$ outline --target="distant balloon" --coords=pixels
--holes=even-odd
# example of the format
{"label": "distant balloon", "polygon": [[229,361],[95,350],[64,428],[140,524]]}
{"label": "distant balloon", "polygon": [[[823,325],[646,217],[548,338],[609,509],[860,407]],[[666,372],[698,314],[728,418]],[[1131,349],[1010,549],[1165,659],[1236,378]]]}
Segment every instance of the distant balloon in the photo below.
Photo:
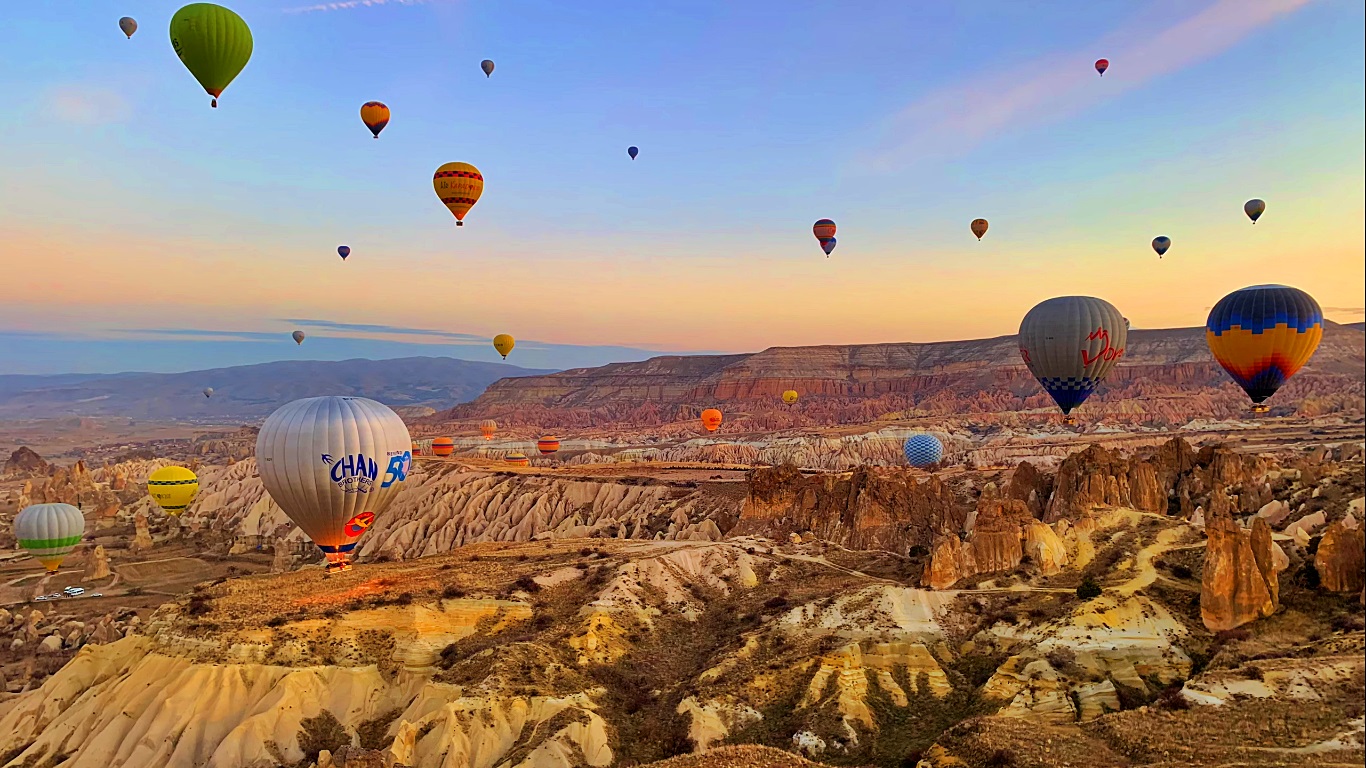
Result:
{"label": "distant balloon", "polygon": [[710,408],[702,411],[700,418],[705,429],[709,432],[715,432],[720,426],[723,420],[723,416],[720,410],[714,408]]}
{"label": "distant balloon", "polygon": [[837,239],[834,237],[827,237],[829,238],[824,238],[819,241],[822,249],[827,256],[828,257],[833,251],[837,245]]}
{"label": "distant balloon", "polygon": [[85,520],[81,511],[73,505],[62,503],[42,503],[27,506],[14,518],[13,529],[18,545],[41,563],[50,574],[56,572],[64,559],[81,541],[85,528]]}
{"label": "distant balloon", "polygon": [[1206,342],[1217,361],[1245,391],[1254,403],[1260,404],[1270,397],[1312,357],[1323,336],[1323,312],[1314,298],[1302,290],[1282,285],[1258,285],[1234,291],[1223,298],[1213,307],[1207,321]]}
{"label": "distant balloon", "polygon": [[499,334],[493,338],[493,345],[496,351],[506,360],[507,356],[513,349],[515,345],[515,340],[510,334]]}
{"label": "distant balloon", "polygon": [[1065,414],[1082,404],[1123,356],[1127,341],[1128,328],[1122,315],[1114,306],[1101,299],[1081,296],[1051,298],[1033,307],[1023,319],[1019,332],[1020,353],[1029,369]]}
{"label": "distant balloon", "polygon": [[348,257],[351,251],[350,246],[342,245],[337,248],[338,255],[344,260]]}
{"label": "distant balloon", "polygon": [[440,200],[457,219],[457,226],[463,226],[463,219],[480,198],[484,185],[484,180],[478,169],[469,164],[460,162],[445,163],[438,168],[433,177],[433,187]]}
{"label": "distant balloon", "polygon": [[250,29],[240,16],[228,9],[211,3],[193,3],[183,7],[174,14],[170,24],[170,35],[173,48],[184,65],[212,97],[211,106],[217,108],[217,99],[247,64],[253,52],[253,41]]}
{"label": "distant balloon", "polygon": [[819,219],[813,226],[813,234],[818,240],[835,236],[837,231],[836,223],[830,219]]}
{"label": "distant balloon", "polygon": [[538,451],[543,455],[547,455],[555,453],[560,449],[560,442],[558,438],[553,435],[541,436],[537,443]]}
{"label": "distant balloon", "polygon": [[972,220],[970,227],[972,232],[980,242],[981,239],[988,230],[989,224],[987,220],[982,218]]}
{"label": "distant balloon", "polygon": [[378,140],[380,132],[388,125],[390,118],[390,109],[384,104],[377,101],[364,102],[360,110],[360,116],[363,122],[372,133],[374,138]]}
{"label": "distant balloon", "polygon": [[481,62],[481,68],[488,78],[495,69],[495,65],[493,61],[488,59],[486,59]]}
{"label": "distant balloon", "polygon": [[1108,59],[1101,58],[1096,61],[1094,66],[1097,72],[1102,76],[1109,67],[1109,63]]}
{"label": "distant balloon", "polygon": [[136,31],[138,27],[137,23],[132,17],[123,17],[119,19],[118,25],[122,32],[130,39]]}
{"label": "distant balloon", "polygon": [[452,454],[454,450],[454,440],[449,437],[439,437],[432,440],[431,447],[432,453],[437,456],[448,456]]}
{"label": "distant balloon", "polygon": [[149,494],[158,506],[172,516],[179,516],[196,498],[199,488],[199,484],[196,474],[187,468],[178,466],[166,466],[155,471],[148,477],[147,486]]}
{"label": "distant balloon", "polygon": [[628,149],[628,154],[632,160],[636,159],[639,153],[639,149],[635,146],[629,146]]}
{"label": "distant balloon", "polygon": [[482,420],[479,426],[481,434],[485,440],[491,440],[497,429],[497,424],[493,419]]}
{"label": "distant balloon", "polygon": [[1244,206],[1244,210],[1246,214],[1252,221],[1255,224],[1259,218],[1264,212],[1266,208],[1265,202],[1260,199],[1253,199],[1246,202]]}
{"label": "distant balloon", "polygon": [[1161,258],[1168,250],[1170,248],[1171,242],[1170,238],[1163,236],[1157,236],[1152,242],[1152,247],[1159,256]]}
{"label": "distant balloon", "polygon": [[781,398],[784,403],[790,405],[796,403],[799,397],[798,393],[794,390],[787,390],[782,393]]}
{"label": "distant balloon", "polygon": [[514,452],[505,456],[505,462],[512,465],[519,466],[525,466],[529,464],[528,458],[522,452]]}
{"label": "distant balloon", "polygon": [[211,398],[215,390],[211,387],[203,389],[203,393],[206,398]]}
{"label": "distant balloon", "polygon": [[909,464],[914,467],[923,468],[940,462],[943,458],[943,446],[941,441],[932,434],[924,433],[917,433],[907,438],[903,445],[903,453]]}
{"label": "distant balloon", "polygon": [[257,465],[263,487],[284,512],[326,555],[329,571],[349,568],[348,558],[358,539],[386,509],[398,493],[412,466],[411,437],[401,418],[388,407],[363,397],[309,397],[288,403],[271,414],[261,426],[256,445]]}
{"label": "distant balloon", "polygon": [[412,455],[415,456],[422,455],[421,449],[419,443],[415,441],[411,443],[411,447]]}
{"label": "distant balloon", "polygon": [[291,335],[293,339],[297,344],[301,345],[306,337],[303,331],[295,330]]}

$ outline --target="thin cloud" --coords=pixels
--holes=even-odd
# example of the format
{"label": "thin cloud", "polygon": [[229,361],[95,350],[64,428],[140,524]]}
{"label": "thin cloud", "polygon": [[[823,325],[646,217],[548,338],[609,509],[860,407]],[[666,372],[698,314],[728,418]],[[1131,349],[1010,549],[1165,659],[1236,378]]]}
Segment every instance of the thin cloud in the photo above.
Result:
{"label": "thin cloud", "polygon": [[[1311,0],[1219,0],[1171,26],[1155,29],[1146,24],[1132,24],[1080,50],[1045,56],[998,74],[966,84],[960,83],[931,92],[889,120],[882,145],[860,158],[861,165],[873,170],[892,170],[924,159],[960,155],[996,135],[1035,127],[1069,117],[1159,78],[1221,53],[1260,28],[1308,4]],[[1096,56],[1106,56],[1112,63],[1102,83],[1090,65]]]}
{"label": "thin cloud", "polygon": [[1322,311],[1326,313],[1357,315],[1366,315],[1366,308],[1360,307],[1323,307]]}
{"label": "thin cloud", "polygon": [[326,2],[308,6],[285,9],[285,13],[296,14],[337,11],[393,5],[410,6],[430,4],[431,0],[343,0],[336,2]]}
{"label": "thin cloud", "polygon": [[63,122],[92,126],[121,122],[128,119],[132,113],[131,105],[120,93],[110,88],[85,84],[64,84],[52,88],[45,96],[44,105],[49,115]]}
{"label": "thin cloud", "polygon": [[169,338],[180,340],[213,341],[262,341],[289,340],[288,334],[264,332],[205,329],[191,329],[175,328],[173,329],[113,329],[112,333],[123,336],[138,336],[144,339]]}

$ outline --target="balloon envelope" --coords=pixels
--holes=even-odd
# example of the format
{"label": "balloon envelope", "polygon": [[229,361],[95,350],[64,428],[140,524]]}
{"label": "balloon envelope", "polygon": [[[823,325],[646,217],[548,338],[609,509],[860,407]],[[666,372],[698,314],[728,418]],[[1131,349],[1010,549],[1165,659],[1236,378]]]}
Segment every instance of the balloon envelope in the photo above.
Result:
{"label": "balloon envelope", "polygon": [[1314,298],[1302,290],[1282,285],[1260,285],[1241,289],[1225,296],[1213,307],[1207,320],[1207,343],[1214,357],[1255,403],[1261,403],[1271,396],[1311,358],[1321,341],[1323,330],[1322,310]]}
{"label": "balloon envelope", "polygon": [[505,359],[515,346],[515,340],[510,334],[499,334],[493,338],[493,345],[496,351]]}
{"label": "balloon envelope", "polygon": [[509,464],[521,466],[528,465],[529,461],[525,455],[519,452],[509,453],[505,458],[505,462]]}
{"label": "balloon envelope", "polygon": [[1108,69],[1109,63],[1108,59],[1101,58],[1096,61],[1094,66],[1097,72],[1102,76],[1107,69]]}
{"label": "balloon envelope", "polygon": [[830,219],[819,219],[813,226],[813,234],[819,240],[835,237],[837,229],[836,223]]}
{"label": "balloon envelope", "polygon": [[390,109],[384,104],[377,101],[370,101],[363,104],[360,110],[360,115],[363,122],[372,133],[374,138],[378,138],[380,133],[387,125],[390,119]]}
{"label": "balloon envelope", "polygon": [[480,198],[485,183],[478,169],[469,164],[460,162],[445,163],[438,168],[433,177],[433,187],[440,200],[457,219],[457,226],[463,226],[463,219]]}
{"label": "balloon envelope", "polygon": [[538,451],[543,455],[547,455],[552,454],[558,451],[560,447],[560,442],[558,438],[552,435],[547,435],[540,438],[537,443]]}
{"label": "balloon envelope", "polygon": [[943,446],[940,440],[933,435],[926,433],[917,433],[907,438],[903,445],[903,454],[910,465],[916,467],[924,467],[940,462],[943,457]]}
{"label": "balloon envelope", "polygon": [[439,437],[432,440],[431,447],[432,453],[437,456],[448,456],[452,454],[454,450],[454,440],[449,437]]}
{"label": "balloon envelope", "polygon": [[493,420],[490,419],[481,421],[479,426],[481,435],[487,440],[492,439],[497,429],[497,423]]}
{"label": "balloon envelope", "polygon": [[340,257],[344,260],[349,256],[351,250],[348,246],[342,245],[337,248],[337,251]]}
{"label": "balloon envelope", "polygon": [[358,538],[392,502],[412,466],[411,437],[402,420],[390,408],[367,398],[330,396],[299,399],[277,409],[262,424],[256,445],[258,469],[264,488],[295,524],[326,553],[330,569],[344,568]]}
{"label": "balloon envelope", "polygon": [[837,239],[834,237],[820,239],[820,245],[825,254],[829,256],[837,246]]}
{"label": "balloon envelope", "polygon": [[217,99],[247,64],[253,52],[253,39],[249,28],[242,18],[229,9],[210,3],[194,3],[183,7],[174,14],[170,24],[170,37],[173,48],[184,65],[213,98],[211,105],[217,107]]}
{"label": "balloon envelope", "polygon": [[481,62],[481,68],[487,77],[491,75],[495,68],[495,64],[492,60],[486,59]]}
{"label": "balloon envelope", "polygon": [[1246,202],[1244,206],[1245,214],[1251,219],[1254,224],[1264,212],[1266,208],[1265,202],[1260,199],[1253,199]]}
{"label": "balloon envelope", "polygon": [[49,573],[56,571],[65,557],[80,543],[85,527],[85,521],[82,512],[75,506],[63,503],[41,503],[26,507],[14,518],[13,529],[18,545],[41,563]]}
{"label": "balloon envelope", "polygon": [[196,498],[199,488],[198,480],[196,474],[187,468],[178,466],[167,466],[157,470],[148,477],[147,484],[149,495],[158,506],[172,516],[179,516]]}
{"label": "balloon envelope", "polygon": [[1158,236],[1152,242],[1152,247],[1159,257],[1163,256],[1168,250],[1171,244],[1171,240],[1167,237],[1163,236]]}
{"label": "balloon envelope", "polygon": [[973,234],[980,240],[988,230],[989,224],[986,219],[979,218],[973,220],[970,225],[970,228]]}
{"label": "balloon envelope", "polygon": [[203,393],[206,398],[210,398],[214,392],[214,389],[210,387],[203,389]]}
{"label": "balloon envelope", "polygon": [[1020,353],[1029,369],[1066,415],[1084,402],[1124,354],[1127,338],[1128,326],[1120,312],[1112,305],[1102,299],[1079,296],[1051,298],[1033,307],[1022,321],[1019,333]]}
{"label": "balloon envelope", "polygon": [[638,155],[639,151],[636,146],[630,146],[628,149],[628,154],[633,161]]}
{"label": "balloon envelope", "polygon": [[794,390],[787,390],[783,392],[781,397],[783,402],[790,405],[796,402],[799,397],[798,393]]}
{"label": "balloon envelope", "polygon": [[702,411],[700,418],[705,429],[709,432],[713,432],[717,430],[721,424],[723,419],[722,412],[714,408],[710,408]]}
{"label": "balloon envelope", "polygon": [[137,29],[137,23],[132,17],[121,17],[118,22],[120,30],[130,39]]}
{"label": "balloon envelope", "polygon": [[290,335],[296,343],[301,345],[306,336],[303,331],[296,330]]}

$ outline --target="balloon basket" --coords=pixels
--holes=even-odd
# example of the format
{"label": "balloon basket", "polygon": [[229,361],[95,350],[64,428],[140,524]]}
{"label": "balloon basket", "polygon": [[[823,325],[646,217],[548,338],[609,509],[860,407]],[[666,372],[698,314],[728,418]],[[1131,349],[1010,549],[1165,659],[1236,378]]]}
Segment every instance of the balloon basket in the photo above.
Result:
{"label": "balloon basket", "polygon": [[1258,415],[1269,413],[1270,409],[1270,406],[1262,404],[1257,404],[1252,407],[1252,413]]}

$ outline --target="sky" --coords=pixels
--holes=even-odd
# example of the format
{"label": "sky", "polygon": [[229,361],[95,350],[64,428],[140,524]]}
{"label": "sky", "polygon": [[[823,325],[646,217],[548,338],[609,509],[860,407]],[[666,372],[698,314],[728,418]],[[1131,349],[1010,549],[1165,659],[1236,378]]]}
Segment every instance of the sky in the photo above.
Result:
{"label": "sky", "polygon": [[[439,354],[496,361],[487,339],[503,331],[523,340],[507,362],[532,367],[576,367],[673,351],[747,352],[778,346],[970,339],[1014,333],[1027,309],[1052,295],[1087,294],[1110,300],[1139,328],[1198,326],[1220,296],[1248,284],[1288,283],[1314,294],[1331,320],[1354,323],[1366,317],[1366,56],[1360,0],[1098,0],[1046,3],[974,0],[947,3],[792,1],[549,2],[232,0],[256,41],[252,59],[214,108],[171,49],[167,28],[178,1],[14,2],[0,28],[0,131],[6,183],[0,185],[0,356],[8,373],[180,370],[297,357],[332,359]],[[487,179],[483,196],[459,230],[430,187],[432,171],[449,160],[474,163]],[[384,100],[394,117],[375,141],[357,114],[365,100]],[[824,216],[838,222],[838,248],[826,259],[810,230]],[[1267,213],[1252,226],[1241,207],[1251,197],[1266,199]],[[130,41],[116,27],[125,13],[141,25]],[[1160,234],[1174,243],[1161,261],[1148,244]],[[991,221],[981,243],[967,229],[977,216]],[[310,334],[302,349],[287,338],[297,326]],[[1103,78],[1091,66],[1100,56],[1112,62]],[[478,66],[487,57],[498,65],[489,79]]]}

